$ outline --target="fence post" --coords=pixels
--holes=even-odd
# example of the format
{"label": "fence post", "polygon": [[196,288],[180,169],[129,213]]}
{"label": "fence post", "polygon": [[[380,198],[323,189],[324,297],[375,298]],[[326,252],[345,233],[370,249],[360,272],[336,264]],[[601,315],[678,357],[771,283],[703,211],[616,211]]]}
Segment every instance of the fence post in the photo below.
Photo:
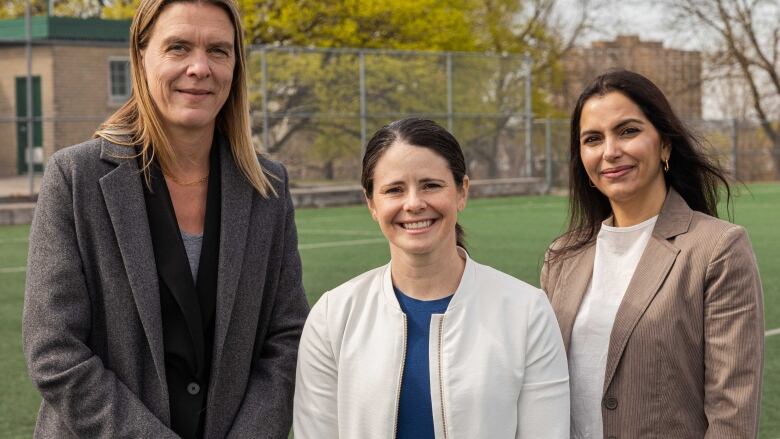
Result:
{"label": "fence post", "polygon": [[263,146],[267,153],[270,148],[269,118],[268,113],[268,82],[267,78],[268,74],[267,61],[267,51],[265,47],[261,47],[261,78],[262,100],[263,122]]}
{"label": "fence post", "polygon": [[532,138],[533,121],[531,93],[532,87],[531,79],[532,63],[531,57],[526,54],[524,58],[525,82],[525,151],[526,167],[525,172],[527,177],[533,176],[533,161]]}
{"label": "fence post", "polygon": [[739,125],[738,121],[735,117],[732,121],[732,134],[731,138],[732,146],[732,160],[733,172],[732,170],[734,180],[738,180],[739,178],[738,168],[739,164],[738,155],[738,133]]}
{"label": "fence post", "polygon": [[545,119],[545,164],[546,186],[548,192],[552,189],[553,183],[553,164],[552,141],[552,122],[549,117]]}
{"label": "fence post", "polygon": [[26,83],[26,106],[27,148],[26,152],[27,156],[27,160],[30,196],[35,196],[34,179],[34,139],[33,132],[34,128],[33,119],[33,109],[32,62],[31,7],[30,2],[26,0],[25,6],[26,62],[27,62]]}
{"label": "fence post", "polygon": [[446,66],[447,108],[447,128],[450,133],[454,132],[453,131],[453,115],[452,92],[452,53],[447,51],[446,56]]}
{"label": "fence post", "polygon": [[360,100],[360,130],[361,152],[361,159],[365,152],[366,140],[366,95],[365,72],[365,53],[361,50],[359,53],[359,78]]}

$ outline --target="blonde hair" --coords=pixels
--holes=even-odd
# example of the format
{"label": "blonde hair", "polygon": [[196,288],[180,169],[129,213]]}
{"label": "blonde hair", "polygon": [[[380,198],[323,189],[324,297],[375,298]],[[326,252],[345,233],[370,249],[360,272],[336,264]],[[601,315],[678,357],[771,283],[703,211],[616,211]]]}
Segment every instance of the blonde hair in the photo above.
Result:
{"label": "blonde hair", "polygon": [[146,79],[141,53],[148,43],[153,25],[161,12],[167,5],[177,2],[190,2],[211,4],[222,8],[230,17],[234,27],[235,53],[236,60],[230,92],[226,101],[217,116],[216,126],[227,138],[230,143],[232,153],[238,167],[252,186],[265,198],[277,194],[266,174],[275,177],[262,167],[258,159],[258,153],[252,143],[248,96],[246,84],[246,66],[241,19],[235,0],[142,0],[134,16],[130,29],[130,55],[132,90],[129,100],[103,123],[94,134],[114,143],[131,147],[140,146],[144,177],[148,186],[150,179],[150,165],[156,156],[163,170],[168,171],[175,158],[175,152],[165,133],[160,116],[152,99]]}

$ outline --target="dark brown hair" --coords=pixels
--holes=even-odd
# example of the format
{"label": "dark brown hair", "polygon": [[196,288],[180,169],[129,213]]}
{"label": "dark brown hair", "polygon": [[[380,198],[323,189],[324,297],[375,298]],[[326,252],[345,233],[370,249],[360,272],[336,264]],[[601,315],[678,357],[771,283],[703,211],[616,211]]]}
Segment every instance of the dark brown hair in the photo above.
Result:
{"label": "dark brown hair", "polygon": [[[396,142],[403,142],[410,145],[430,149],[446,160],[455,182],[458,188],[462,189],[466,170],[465,159],[459,143],[453,135],[434,121],[414,117],[410,117],[392,122],[378,130],[367,143],[366,148],[362,161],[362,170],[361,183],[366,195],[370,199],[373,195],[373,176],[376,165],[386,151]],[[465,249],[465,233],[462,227],[456,223],[456,244]]]}
{"label": "dark brown hair", "polygon": [[675,114],[661,90],[647,78],[637,73],[621,69],[608,71],[599,76],[588,85],[579,97],[571,117],[570,140],[569,217],[568,230],[560,239],[560,245],[550,253],[550,260],[580,249],[594,240],[602,222],[612,214],[611,206],[607,197],[596,188],[592,187],[580,155],[580,120],[584,104],[593,96],[603,96],[611,92],[621,93],[637,105],[659,134],[662,142],[668,143],[671,147],[668,172],[664,173],[666,185],[675,189],[692,209],[716,217],[720,184],[725,188],[727,209],[731,202],[731,190],[723,171],[704,154],[701,140],[694,135]]}

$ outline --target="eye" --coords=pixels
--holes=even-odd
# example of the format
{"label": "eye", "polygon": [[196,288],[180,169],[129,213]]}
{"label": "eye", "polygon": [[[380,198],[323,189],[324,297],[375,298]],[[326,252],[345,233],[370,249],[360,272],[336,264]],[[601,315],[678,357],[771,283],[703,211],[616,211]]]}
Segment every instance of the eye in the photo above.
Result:
{"label": "eye", "polygon": [[215,47],[210,50],[213,54],[214,54],[221,57],[226,57],[230,56],[230,53],[226,48],[222,47]]}
{"label": "eye", "polygon": [[620,134],[624,136],[632,136],[637,134],[641,131],[637,128],[635,127],[627,127],[622,130]]}
{"label": "eye", "polygon": [[179,43],[175,43],[168,46],[166,51],[172,53],[177,53],[175,54],[187,52],[186,51],[187,49],[185,45]]}
{"label": "eye", "polygon": [[385,194],[398,194],[402,192],[402,188],[399,186],[393,186],[391,187],[385,188],[382,193]]}
{"label": "eye", "polygon": [[590,145],[595,143],[599,141],[600,140],[600,136],[594,135],[588,135],[584,137],[583,137],[581,141],[583,145]]}
{"label": "eye", "polygon": [[428,183],[424,183],[422,187],[423,187],[424,190],[434,190],[439,188],[443,186],[442,185],[436,182],[426,182]]}

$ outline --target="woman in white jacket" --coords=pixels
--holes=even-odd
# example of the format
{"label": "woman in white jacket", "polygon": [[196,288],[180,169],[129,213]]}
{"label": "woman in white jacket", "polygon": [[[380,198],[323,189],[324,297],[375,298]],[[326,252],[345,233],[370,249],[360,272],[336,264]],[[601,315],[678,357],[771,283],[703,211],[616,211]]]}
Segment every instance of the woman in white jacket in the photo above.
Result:
{"label": "woman in white jacket", "polygon": [[465,207],[469,186],[464,157],[456,138],[434,122],[410,117],[381,128],[368,143],[363,161],[362,183],[370,212],[390,244],[391,263],[363,274],[324,294],[313,308],[304,328],[299,350],[294,408],[294,431],[296,439],[456,438],[569,438],[569,394],[567,366],[561,334],[543,291],[470,259],[463,246],[462,230],[457,223],[458,212]]}

